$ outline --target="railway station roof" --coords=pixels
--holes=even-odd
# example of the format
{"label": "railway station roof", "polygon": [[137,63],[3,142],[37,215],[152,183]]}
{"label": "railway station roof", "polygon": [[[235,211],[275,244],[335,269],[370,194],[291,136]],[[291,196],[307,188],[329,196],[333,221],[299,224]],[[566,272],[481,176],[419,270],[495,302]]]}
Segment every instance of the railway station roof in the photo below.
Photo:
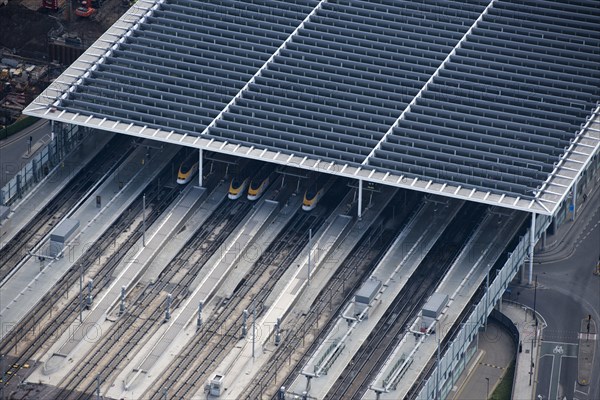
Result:
{"label": "railway station roof", "polygon": [[574,183],[600,147],[600,8],[597,0],[562,1],[558,0],[292,0],[157,0],[140,0],[24,111],[28,115],[308,169],[437,194],[548,215],[556,213]]}

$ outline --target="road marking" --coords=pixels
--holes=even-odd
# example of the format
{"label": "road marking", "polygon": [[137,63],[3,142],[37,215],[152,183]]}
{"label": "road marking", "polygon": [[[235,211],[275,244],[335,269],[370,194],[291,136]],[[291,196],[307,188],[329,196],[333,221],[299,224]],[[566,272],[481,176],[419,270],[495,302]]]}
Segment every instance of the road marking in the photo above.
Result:
{"label": "road marking", "polygon": [[573,391],[576,392],[578,392],[587,396],[589,395],[589,391],[587,392],[585,392],[581,390],[577,389],[577,381],[574,382],[574,387]]}
{"label": "road marking", "polygon": [[502,367],[491,364],[486,363],[482,362],[479,362],[479,365],[485,366],[502,370],[506,369],[504,368],[506,367]]}
{"label": "road marking", "polygon": [[597,336],[596,334],[580,333],[578,335],[578,339],[583,340],[593,340],[593,341],[597,340]]}
{"label": "road marking", "polygon": [[558,398],[561,385],[560,384],[561,377],[562,361],[562,355],[559,359],[559,365],[557,377],[556,394],[556,398]]}
{"label": "road marking", "polygon": [[552,399],[551,394],[553,384],[552,383],[553,381],[552,376],[553,378],[554,366],[555,358],[556,357],[552,356],[552,361],[551,372],[549,380],[548,395],[548,397],[547,397],[549,400]]}
{"label": "road marking", "polygon": [[563,342],[549,341],[543,340],[543,343],[557,344],[560,345],[577,345],[577,343],[567,342]]}

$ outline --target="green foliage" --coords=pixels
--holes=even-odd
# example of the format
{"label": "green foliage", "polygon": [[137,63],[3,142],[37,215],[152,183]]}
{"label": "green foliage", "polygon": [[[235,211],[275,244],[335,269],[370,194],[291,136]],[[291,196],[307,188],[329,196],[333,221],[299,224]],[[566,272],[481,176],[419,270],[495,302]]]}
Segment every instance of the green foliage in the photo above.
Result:
{"label": "green foliage", "polygon": [[515,361],[513,361],[507,369],[499,384],[496,387],[493,393],[491,394],[490,399],[495,400],[511,400],[512,389],[515,369]]}
{"label": "green foliage", "polygon": [[0,130],[0,140],[5,139],[18,132],[32,125],[39,120],[39,118],[28,116],[20,119],[11,125],[7,126]]}

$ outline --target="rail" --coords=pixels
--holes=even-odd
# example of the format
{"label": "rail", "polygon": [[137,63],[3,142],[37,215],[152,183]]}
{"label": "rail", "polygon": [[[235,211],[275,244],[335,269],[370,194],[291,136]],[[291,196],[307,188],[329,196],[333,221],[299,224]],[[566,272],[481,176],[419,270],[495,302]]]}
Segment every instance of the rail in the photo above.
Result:
{"label": "rail", "polygon": [[[436,366],[431,370],[428,378],[422,385],[416,399],[421,400],[445,399],[461,374],[448,373],[457,369],[464,357],[459,356],[466,354],[467,349],[492,310],[518,272],[519,268],[526,258],[529,246],[529,229],[526,234],[521,237],[515,250],[509,255],[508,259],[489,286],[481,301],[478,303],[452,341]],[[535,228],[536,243],[551,222],[551,218],[547,216],[538,216],[539,222]],[[438,379],[438,377],[447,377],[444,379]]]}
{"label": "rail", "polygon": [[[75,319],[81,306],[81,299],[76,296],[62,307],[59,312],[52,317],[45,324],[45,319],[52,315],[51,311],[56,305],[58,299],[62,298],[77,281],[80,273],[80,265],[75,265],[70,269],[65,277],[53,287],[51,291],[38,303],[26,319],[20,322],[0,343],[0,354],[14,354],[15,358],[7,371],[5,383],[8,384],[16,374],[20,366],[28,362],[44,346],[48,345],[60,337],[65,326],[69,326]],[[114,251],[108,258],[101,258],[105,261],[93,277],[94,283],[92,295],[94,299],[109,285],[109,278],[129,249],[133,247],[141,235],[140,231],[130,227],[139,225],[139,216],[142,212],[142,200],[140,196],[132,206],[131,213],[123,214],[83,256],[77,263],[83,264],[83,269],[88,275],[92,266],[100,259],[98,255],[103,254],[113,246],[115,238],[119,232],[132,232],[121,246],[118,251]],[[160,188],[156,185],[150,183],[148,195],[148,207],[147,222],[151,225],[179,192],[179,188]],[[17,342],[23,350],[18,351]],[[28,346],[23,347],[23,342],[27,342]],[[39,329],[39,324],[44,329]]]}

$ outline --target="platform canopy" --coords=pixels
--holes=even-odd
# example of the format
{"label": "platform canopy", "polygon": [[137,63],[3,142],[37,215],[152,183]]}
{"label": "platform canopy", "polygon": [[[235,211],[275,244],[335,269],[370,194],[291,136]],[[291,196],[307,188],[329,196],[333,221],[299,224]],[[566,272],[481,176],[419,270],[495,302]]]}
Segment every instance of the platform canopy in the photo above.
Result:
{"label": "platform canopy", "polygon": [[598,0],[561,1],[529,0],[334,0],[213,0],[140,0],[24,111],[28,115],[256,159],[442,195],[549,215],[555,213],[588,163],[597,156],[600,146],[600,67],[600,8]]}

